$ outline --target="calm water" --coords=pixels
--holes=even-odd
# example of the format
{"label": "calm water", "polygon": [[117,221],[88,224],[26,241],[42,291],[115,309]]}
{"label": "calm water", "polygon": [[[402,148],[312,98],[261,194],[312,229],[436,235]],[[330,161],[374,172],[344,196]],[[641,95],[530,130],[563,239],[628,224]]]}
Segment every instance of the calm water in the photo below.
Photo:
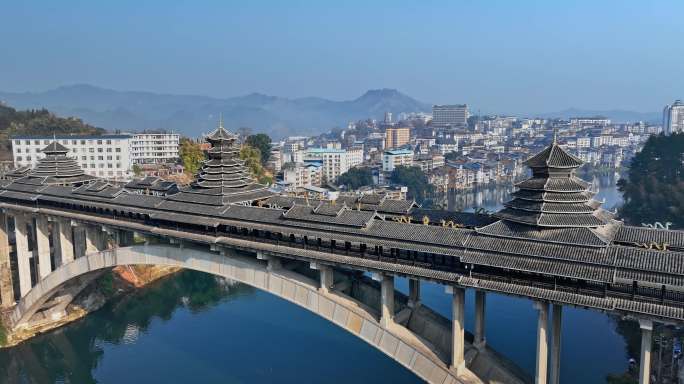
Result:
{"label": "calm water", "polygon": [[[186,271],[112,303],[82,320],[11,349],[0,351],[0,382],[15,383],[270,383],[274,382],[293,383],[311,382],[322,383],[416,383],[421,381],[407,370],[361,340],[305,310],[269,294],[241,285],[229,285],[224,281],[202,273]],[[613,321],[607,316],[594,311],[566,308],[564,312],[561,380],[565,383],[604,383],[605,374],[624,371],[627,360],[624,340],[616,333]],[[536,313],[529,300],[490,294],[487,300],[487,342],[533,375],[536,329]],[[506,198],[507,189],[499,188],[449,196],[450,207],[463,203],[461,209],[484,208],[495,211]],[[442,286],[424,283],[422,290],[423,302],[446,316],[450,316],[450,301]],[[611,176],[593,180],[608,208],[620,203],[620,198]],[[472,314],[474,297],[470,291],[467,300],[468,311]],[[398,289],[407,292],[407,281],[398,278]],[[467,316],[466,328],[472,330],[472,316]]]}

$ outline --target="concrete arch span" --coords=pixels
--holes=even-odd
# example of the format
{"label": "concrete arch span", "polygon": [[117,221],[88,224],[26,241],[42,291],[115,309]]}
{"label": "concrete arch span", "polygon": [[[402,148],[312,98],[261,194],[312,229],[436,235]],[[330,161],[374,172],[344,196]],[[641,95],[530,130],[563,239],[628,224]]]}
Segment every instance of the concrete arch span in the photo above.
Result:
{"label": "concrete arch span", "polygon": [[[187,248],[171,245],[135,245],[88,254],[58,268],[32,288],[15,307],[11,315],[11,321],[15,328],[25,327],[37,312],[58,293],[62,294],[63,288],[77,279],[86,280],[104,270],[121,265],[167,265],[200,271],[231,279],[271,293],[319,315],[359,337],[395,360],[429,383],[471,383],[524,382],[504,365],[492,359],[492,354],[475,353],[476,357],[470,359],[467,369],[458,374],[445,363],[448,359],[444,354],[443,346],[432,343],[396,323],[384,324],[380,321],[378,311],[339,292],[321,290],[317,281],[309,277],[285,268],[270,268],[266,262],[225,249],[220,252],[212,252],[205,248]],[[451,339],[450,329],[436,329],[439,324],[426,332],[441,334],[431,339],[437,343]],[[428,310],[429,316],[434,314]]]}

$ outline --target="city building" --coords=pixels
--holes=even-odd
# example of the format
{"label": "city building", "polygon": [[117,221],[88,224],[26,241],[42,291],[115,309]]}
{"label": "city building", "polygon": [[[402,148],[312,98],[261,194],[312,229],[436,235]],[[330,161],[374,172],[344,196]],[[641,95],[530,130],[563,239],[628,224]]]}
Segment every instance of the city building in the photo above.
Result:
{"label": "city building", "polygon": [[432,111],[433,109],[432,125],[436,127],[463,127],[467,126],[468,112],[468,108],[466,104],[459,104],[457,105],[433,105]]}
{"label": "city building", "polygon": [[594,117],[575,117],[570,119],[570,126],[574,129],[579,129],[587,127],[605,127],[611,125],[611,120],[607,118],[600,116]]}
{"label": "city building", "polygon": [[172,133],[144,133],[134,134],[131,140],[131,160],[133,164],[158,164],[173,163],[177,161],[179,157],[179,145],[180,135]]}
{"label": "city building", "polygon": [[322,185],[322,164],[319,162],[308,162],[304,163],[297,163],[292,166],[286,167],[283,171],[283,181],[295,188],[302,188],[308,186],[314,186],[318,187]]}
{"label": "city building", "polygon": [[391,172],[398,166],[413,166],[413,159],[414,153],[410,150],[398,149],[396,150],[388,150],[383,153],[382,162],[382,170],[385,172]]}
{"label": "city building", "polygon": [[391,149],[398,148],[408,144],[410,140],[410,129],[407,127],[389,127],[386,129],[385,144],[385,149]]}
{"label": "city building", "polygon": [[676,100],[674,103],[665,107],[663,113],[663,130],[664,134],[669,135],[676,132],[684,132],[684,103],[680,100]]}
{"label": "city building", "polygon": [[131,145],[134,135],[127,134],[94,136],[90,135],[52,136],[31,137],[27,136],[20,136],[12,137],[12,151],[15,168],[28,166],[33,167],[37,164],[39,160],[45,157],[43,150],[47,145],[54,141],[68,149],[67,156],[77,161],[78,165],[89,175],[114,180],[128,180],[132,176],[131,171],[132,162]]}
{"label": "city building", "polygon": [[319,160],[322,166],[322,183],[334,182],[341,174],[346,172],[349,168],[346,150],[330,148],[308,148],[304,154],[304,161]]}

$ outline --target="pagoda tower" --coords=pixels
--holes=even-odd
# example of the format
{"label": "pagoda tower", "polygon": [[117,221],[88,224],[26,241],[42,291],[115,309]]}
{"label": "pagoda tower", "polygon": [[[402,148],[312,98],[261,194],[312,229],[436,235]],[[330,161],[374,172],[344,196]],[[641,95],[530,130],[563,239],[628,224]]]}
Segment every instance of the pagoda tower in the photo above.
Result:
{"label": "pagoda tower", "polygon": [[86,174],[75,159],[67,156],[69,149],[60,144],[55,140],[42,150],[46,157],[39,159],[35,167],[28,171],[25,177],[16,180],[17,183],[26,184],[61,185],[76,187],[92,181],[97,180],[97,177]]}

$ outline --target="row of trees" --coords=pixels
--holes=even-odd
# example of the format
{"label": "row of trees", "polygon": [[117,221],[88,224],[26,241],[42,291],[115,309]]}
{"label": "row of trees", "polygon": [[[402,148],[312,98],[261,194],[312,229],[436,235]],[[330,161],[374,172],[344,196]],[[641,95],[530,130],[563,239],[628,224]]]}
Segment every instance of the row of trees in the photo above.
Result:
{"label": "row of trees", "polygon": [[626,179],[621,179],[618,183],[619,190],[623,193],[624,203],[620,210],[620,216],[630,224],[639,226],[643,223],[666,222],[671,222],[675,228],[680,229],[684,227],[684,133],[678,133],[668,136],[651,136],[642,149],[633,159]]}
{"label": "row of trees", "polygon": [[[407,186],[408,190],[408,197],[414,199],[421,204],[427,200],[427,199],[434,190],[434,186],[430,184],[427,176],[420,167],[414,166],[397,166],[390,175],[390,181],[394,184]],[[337,180],[338,185],[344,186],[351,190],[373,185],[373,178],[370,168],[352,168],[345,173],[339,176]]]}

